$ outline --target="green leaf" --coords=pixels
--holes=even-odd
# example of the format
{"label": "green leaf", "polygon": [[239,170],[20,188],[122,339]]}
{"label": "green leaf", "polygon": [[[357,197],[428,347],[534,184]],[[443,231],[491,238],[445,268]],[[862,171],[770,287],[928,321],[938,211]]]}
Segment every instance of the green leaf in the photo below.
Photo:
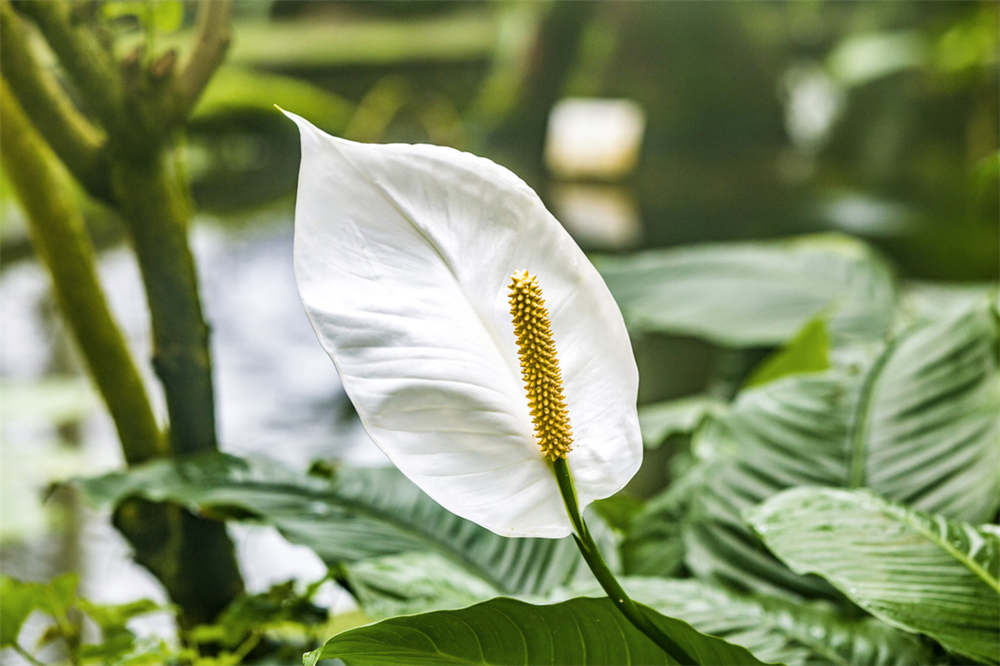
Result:
{"label": "green leaf", "polygon": [[[739,594],[720,585],[692,579],[677,580],[632,577],[620,579],[626,590],[637,601],[665,614],[688,622],[697,630],[745,647],[762,661],[781,662],[791,666],[824,663],[846,666],[883,666],[933,663],[934,657],[931,651],[914,636],[897,630],[873,618],[851,619],[843,617],[835,607],[820,602],[804,603],[771,596]],[[597,586],[575,585],[568,592],[573,596],[598,592]]]}
{"label": "green leaf", "polygon": [[501,595],[501,590],[434,553],[404,553],[359,561],[345,567],[346,578],[357,601],[367,616],[377,619],[429,611],[459,608]]}
{"label": "green leaf", "polygon": [[813,488],[800,488],[783,492],[749,513],[747,517],[769,547],[796,572],[820,574],[861,607],[894,626],[931,636],[945,647],[961,655],[990,663],[1000,663],[1000,537],[992,532],[885,501],[869,492]]}
{"label": "green leaf", "polygon": [[81,598],[76,600],[77,605],[92,619],[103,632],[112,631],[125,628],[129,620],[137,616],[165,610],[163,606],[149,599],[140,599],[121,604],[98,604]]}
{"label": "green leaf", "polygon": [[291,580],[273,585],[264,593],[240,595],[223,610],[212,624],[198,626],[187,632],[186,641],[190,643],[209,643],[220,644],[229,649],[235,648],[251,634],[263,635],[267,630],[291,625],[300,627],[320,625],[327,619],[327,612],[312,603],[310,596],[324,579],[308,587],[303,595],[295,589],[295,581]]}
{"label": "green leaf", "polygon": [[998,297],[998,285],[994,283],[951,283],[911,281],[904,284],[899,307],[899,316],[903,321],[914,322],[925,321],[930,322],[974,308],[984,302]]}
{"label": "green leaf", "polygon": [[725,403],[709,396],[693,396],[685,398],[671,400],[640,406],[638,412],[643,441],[646,448],[657,448],[670,436],[676,434],[687,434],[693,432],[709,414],[725,408]]}
{"label": "green leaf", "polygon": [[78,576],[72,572],[58,576],[47,582],[37,582],[23,581],[0,575],[0,600],[2,607],[0,614],[0,647],[16,644],[22,624],[32,612],[36,610],[48,614],[61,623],[65,621],[66,614],[76,601],[76,591],[78,584]]}
{"label": "green leaf", "polygon": [[626,530],[634,518],[644,507],[644,501],[625,492],[620,492],[609,497],[594,501],[590,507],[591,511],[602,519],[606,525],[620,532]]}
{"label": "green leaf", "polygon": [[997,322],[987,307],[977,307],[931,324],[913,327],[896,339],[881,355],[865,379],[853,417],[850,444],[852,451],[848,486],[866,486],[891,499],[905,502],[913,507],[976,523],[992,520],[1000,506],[1000,378],[997,354],[998,335]]}
{"label": "green leaf", "polygon": [[721,578],[735,586],[773,594],[793,593],[806,596],[830,596],[833,592],[823,581],[796,576],[770,554],[744,524],[743,512],[783,489],[803,484],[841,486],[846,483],[848,466],[846,454],[850,408],[853,404],[850,379],[835,372],[788,377],[741,393],[730,410],[711,419],[697,432],[693,446],[700,462],[689,474],[692,487],[687,511],[682,524],[687,567],[700,576]]}
{"label": "green leaf", "polygon": [[97,604],[79,597],[76,601],[76,606],[90,617],[101,630],[101,642],[86,644],[79,647],[79,656],[86,663],[115,664],[133,664],[133,652],[136,648],[136,636],[127,626],[128,621],[137,616],[153,612],[164,611],[164,607],[148,599],[141,599],[122,604],[112,605]]}
{"label": "green leaf", "polygon": [[4,576],[0,575],[0,599],[2,599],[2,612],[0,612],[0,648],[16,644],[23,623],[36,607],[35,588],[36,584],[23,582]]}
{"label": "green leaf", "polygon": [[739,347],[781,344],[793,336],[807,321],[823,312],[829,314],[829,333],[835,342],[876,340],[885,334],[889,325],[896,293],[887,266],[864,244],[848,237],[830,234],[780,241],[715,244],[644,252],[628,257],[595,257],[595,262],[623,310],[628,325],[640,329],[703,337],[724,346]]}
{"label": "green leaf", "polygon": [[[179,461],[159,461],[76,483],[92,501],[113,506],[126,497],[136,495],[155,501],[174,501],[202,514],[220,518],[259,521],[277,527],[289,541],[312,548],[329,565],[406,552],[434,552],[506,593],[540,594],[579,577],[592,577],[571,539],[505,538],[458,517],[436,504],[394,468],[337,470],[332,480],[296,472],[271,459],[242,459],[223,454],[210,454]],[[614,560],[614,539],[602,522],[590,518],[592,529],[603,544],[602,552]]]}
{"label": "green leaf", "polygon": [[790,376],[742,392],[729,410],[714,413],[696,434],[693,445],[700,462],[687,482],[695,486],[683,526],[687,565],[699,575],[722,577],[733,585],[770,593],[795,593],[808,596],[831,594],[829,587],[818,580],[797,576],[775,560],[746,528],[742,513],[784,489],[802,485],[841,487],[866,486],[894,500],[970,522],[990,520],[1000,505],[1000,397],[996,357],[997,327],[988,308],[978,307],[930,324],[918,324],[897,337],[860,376],[838,369],[816,374]]}
{"label": "green leaf", "polygon": [[[511,666],[541,664],[666,664],[673,663],[662,650],[630,624],[607,599],[578,598],[551,605],[533,605],[507,598],[498,598],[466,608],[394,618],[339,634],[328,641],[323,647],[304,656],[303,664],[314,666],[320,659],[340,658],[349,666],[439,665],[443,663]],[[651,609],[644,609],[653,621],[702,664],[760,664],[748,651],[717,638],[699,633],[684,622],[662,616]]]}
{"label": "green leaf", "polygon": [[271,72],[258,71],[231,66],[223,66],[213,76],[194,109],[193,118],[196,122],[240,113],[255,112],[272,116],[276,113],[274,105],[295,109],[304,116],[314,118],[324,129],[339,130],[345,126],[353,111],[351,102],[301,79]]}
{"label": "green leaf", "polygon": [[700,481],[696,475],[688,474],[674,482],[666,491],[647,501],[642,510],[633,517],[625,532],[626,536],[621,548],[625,573],[634,576],[657,576],[664,577],[677,575],[684,561],[685,554],[682,536],[683,521],[690,508],[692,493]]}
{"label": "green leaf", "polygon": [[757,386],[790,375],[824,371],[830,368],[829,353],[829,339],[825,320],[820,316],[809,321],[786,346],[763,361],[753,372],[746,382],[747,387]]}

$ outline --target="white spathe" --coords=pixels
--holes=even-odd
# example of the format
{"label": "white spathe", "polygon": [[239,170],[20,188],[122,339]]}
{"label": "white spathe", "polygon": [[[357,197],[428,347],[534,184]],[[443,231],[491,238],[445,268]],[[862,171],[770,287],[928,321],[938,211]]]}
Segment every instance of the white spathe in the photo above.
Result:
{"label": "white spathe", "polygon": [[371,438],[406,476],[446,509],[504,536],[563,537],[572,530],[552,472],[537,445],[523,387],[508,299],[509,275],[524,268],[537,275],[549,309],[575,441],[569,460],[581,506],[619,491],[638,470],[643,455],[636,411],[638,373],[621,313],[597,271],[525,182],[492,161],[449,148],[427,145],[357,143],[332,137],[296,115],[285,112],[300,127],[302,152],[295,217],[294,263],[300,294],[317,336],[338,369],[344,386]]}

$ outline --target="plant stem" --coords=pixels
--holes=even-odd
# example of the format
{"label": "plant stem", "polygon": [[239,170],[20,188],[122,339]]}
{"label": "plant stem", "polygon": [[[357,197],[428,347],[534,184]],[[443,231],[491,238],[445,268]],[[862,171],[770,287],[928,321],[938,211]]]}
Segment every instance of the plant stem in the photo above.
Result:
{"label": "plant stem", "polygon": [[[89,124],[54,84],[37,79],[46,71],[37,65],[18,69],[16,94],[46,108],[35,127],[43,134],[54,134],[51,144],[75,167],[81,155],[97,161],[77,166],[86,185],[90,173],[130,229],[150,308],[154,343],[154,366],[164,390],[170,422],[168,440],[157,430],[156,437],[121,437],[129,464],[156,455],[180,455],[217,449],[209,335],[202,312],[196,272],[187,237],[190,214],[188,185],[176,176],[169,162],[174,135],[228,45],[229,1],[202,0],[200,25],[210,32],[185,66],[185,78],[180,84],[181,102],[174,103],[173,53],[166,53],[149,64],[138,49],[119,63],[95,26],[81,20],[77,5],[67,0],[2,4],[4,27],[21,27],[19,16],[32,19],[101,128]],[[155,574],[181,609],[180,625],[187,628],[212,621],[244,588],[225,524],[203,519],[178,506],[127,499],[115,511],[113,523],[130,541],[137,561]],[[21,163],[10,163],[8,173],[18,177],[27,208],[64,194],[70,188],[34,182]],[[113,399],[100,380],[123,365],[106,354],[91,369],[121,432],[118,413],[142,394],[125,393],[123,400]],[[76,281],[61,303],[69,318],[90,312],[90,283]],[[3,147],[6,163],[9,143],[17,147],[18,129],[10,128]],[[75,260],[55,265],[65,273],[82,264]],[[131,440],[145,441],[150,451],[133,452]],[[46,253],[51,233],[34,241]],[[33,63],[22,52],[13,65]],[[2,102],[11,96],[5,85]]]}
{"label": "plant stem", "polygon": [[50,71],[42,66],[31,47],[27,26],[6,0],[0,0],[0,31],[3,35],[0,45],[0,71],[17,97],[25,112],[55,152],[80,183],[96,198],[106,202],[110,195],[107,173],[105,145],[106,136],[73,106]]}
{"label": "plant stem", "polygon": [[602,557],[581,514],[571,473],[566,458],[557,458],[552,465],[567,511],[575,530],[574,538],[580,551],[595,577],[608,596],[622,614],[638,629],[664,650],[669,656],[680,664],[694,664],[698,663],[683,648],[652,622],[648,615],[626,593]]}
{"label": "plant stem", "polygon": [[[51,0],[46,2],[26,2],[17,5],[18,10],[31,17],[37,25],[52,51],[57,55],[60,63],[69,74],[101,123],[110,133],[113,128],[120,129],[128,124],[123,122],[124,96],[117,65],[111,53],[102,47],[94,33],[77,27],[71,17],[72,6],[65,0]],[[131,137],[138,140],[144,137]]]}
{"label": "plant stem", "polygon": [[0,84],[0,141],[4,168],[24,208],[33,244],[51,277],[57,302],[81,352],[88,369],[114,421],[126,460],[134,464],[167,454],[167,450],[143,383],[122,333],[109,308],[97,275],[96,260],[80,214],[71,198],[73,186],[58,160],[38,133],[2,78]]}
{"label": "plant stem", "polygon": [[171,449],[176,456],[217,450],[209,330],[202,313],[196,269],[187,238],[188,216],[183,186],[175,177],[163,152],[154,151],[143,160],[129,161],[114,157],[111,168],[112,188],[121,213],[130,231],[150,309],[154,347],[153,366],[164,388],[170,422]]}
{"label": "plant stem", "polygon": [[28,661],[35,666],[44,666],[43,662],[42,662],[37,659],[18,643],[13,643],[11,646],[19,655]]}
{"label": "plant stem", "polygon": [[200,3],[198,10],[197,34],[192,51],[174,80],[174,85],[172,122],[182,123],[190,113],[211,77],[223,60],[231,41],[230,19],[232,0],[213,0]]}

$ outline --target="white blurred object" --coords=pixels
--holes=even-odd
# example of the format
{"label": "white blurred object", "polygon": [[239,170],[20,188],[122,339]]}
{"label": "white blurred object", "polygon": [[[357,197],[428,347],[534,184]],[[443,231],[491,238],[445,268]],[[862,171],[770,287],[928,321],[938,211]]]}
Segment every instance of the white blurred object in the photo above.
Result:
{"label": "white blurred object", "polygon": [[836,81],[821,68],[812,64],[802,64],[789,68],[782,80],[785,96],[785,123],[787,132],[797,148],[808,153],[815,153],[826,141],[844,106],[844,92],[838,85]]}
{"label": "white blurred object", "polygon": [[550,195],[557,217],[578,242],[588,248],[618,249],[635,246],[641,236],[641,227],[638,209],[633,197],[624,188],[613,185],[587,184],[565,184],[552,185]]}
{"label": "white blurred object", "polygon": [[645,125],[645,115],[640,106],[629,99],[566,98],[557,103],[550,114],[545,149],[545,161],[551,172],[558,177],[567,179],[580,178],[594,178],[612,180],[625,176],[636,167]]}

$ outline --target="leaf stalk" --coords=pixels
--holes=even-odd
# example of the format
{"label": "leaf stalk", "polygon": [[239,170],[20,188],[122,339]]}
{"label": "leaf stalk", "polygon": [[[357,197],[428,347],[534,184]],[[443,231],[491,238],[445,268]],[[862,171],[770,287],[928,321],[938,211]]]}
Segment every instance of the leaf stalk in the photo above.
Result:
{"label": "leaf stalk", "polygon": [[679,664],[697,664],[696,660],[654,623],[638,604],[631,599],[622,587],[603,558],[581,514],[572,475],[565,457],[561,457],[551,463],[565,505],[574,529],[574,539],[584,559],[602,588],[616,607],[633,625],[654,642]]}

